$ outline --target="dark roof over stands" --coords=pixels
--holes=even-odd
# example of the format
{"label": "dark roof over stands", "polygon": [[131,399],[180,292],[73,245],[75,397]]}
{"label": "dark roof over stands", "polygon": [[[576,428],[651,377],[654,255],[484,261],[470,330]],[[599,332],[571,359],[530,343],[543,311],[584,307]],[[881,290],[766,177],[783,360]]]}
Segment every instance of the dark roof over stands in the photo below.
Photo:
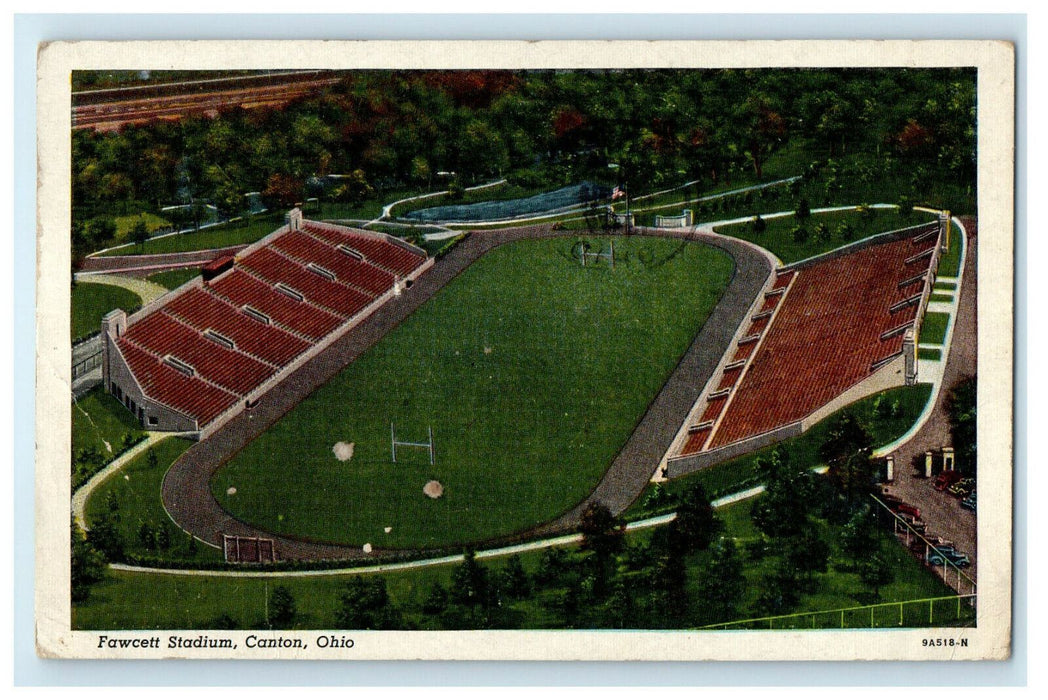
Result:
{"label": "dark roof over stands", "polygon": [[425,256],[378,235],[306,221],[302,230],[283,233],[235,261],[233,267],[199,288],[189,288],[128,326],[116,344],[146,396],[195,418],[201,429],[369,305],[375,299],[390,290],[399,276],[410,274],[425,262]]}

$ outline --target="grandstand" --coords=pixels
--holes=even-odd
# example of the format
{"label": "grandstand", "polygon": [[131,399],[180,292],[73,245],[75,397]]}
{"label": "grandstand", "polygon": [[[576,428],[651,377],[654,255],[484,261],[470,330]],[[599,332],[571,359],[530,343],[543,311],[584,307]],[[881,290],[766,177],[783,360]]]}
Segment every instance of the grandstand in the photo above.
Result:
{"label": "grandstand", "polygon": [[118,309],[103,318],[103,376],[106,389],[132,411],[143,427],[151,430],[193,432],[203,438],[261,398],[274,385],[354,327],[377,308],[399,294],[433,264],[424,251],[388,235],[303,220],[300,209],[289,211],[287,224],[231,259],[216,260],[205,266],[206,273],[130,316]]}
{"label": "grandstand", "polygon": [[663,474],[671,478],[800,434],[832,412],[860,398],[892,386],[915,383],[917,370],[916,340],[934,280],[943,233],[939,222],[877,236],[818,257],[777,269],[757,299],[674,442],[663,463]]}

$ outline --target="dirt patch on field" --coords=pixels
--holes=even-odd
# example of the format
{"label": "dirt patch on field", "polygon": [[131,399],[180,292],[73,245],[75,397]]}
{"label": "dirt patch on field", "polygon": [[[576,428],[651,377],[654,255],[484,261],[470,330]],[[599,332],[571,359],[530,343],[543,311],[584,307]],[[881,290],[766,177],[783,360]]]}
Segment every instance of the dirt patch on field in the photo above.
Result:
{"label": "dirt patch on field", "polygon": [[353,456],[355,448],[355,443],[350,443],[339,441],[333,447],[333,452],[335,456],[339,461],[344,462],[349,461]]}
{"label": "dirt patch on field", "polygon": [[436,499],[441,498],[444,492],[444,486],[438,481],[432,480],[427,482],[423,489],[423,493],[431,499]]}

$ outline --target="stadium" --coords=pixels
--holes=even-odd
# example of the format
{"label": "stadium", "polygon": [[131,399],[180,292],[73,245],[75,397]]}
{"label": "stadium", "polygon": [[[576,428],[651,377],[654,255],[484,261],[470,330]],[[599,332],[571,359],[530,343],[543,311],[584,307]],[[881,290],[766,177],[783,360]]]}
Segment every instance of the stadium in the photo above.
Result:
{"label": "stadium", "polygon": [[597,500],[619,515],[651,484],[693,473],[803,433],[839,409],[869,395],[919,381],[917,342],[941,252],[949,246],[950,217],[873,236],[789,265],[755,244],[689,227],[690,217],[665,217],[654,227],[630,227],[625,234],[564,231],[548,224],[473,233],[439,260],[395,236],[307,219],[294,208],[280,229],[239,251],[207,262],[199,276],[131,315],[117,309],[102,320],[104,386],[146,430],[187,434],[196,441],[163,477],[163,506],[177,526],[220,551],[227,562],[370,560],[522,541],[576,530],[586,505]]}

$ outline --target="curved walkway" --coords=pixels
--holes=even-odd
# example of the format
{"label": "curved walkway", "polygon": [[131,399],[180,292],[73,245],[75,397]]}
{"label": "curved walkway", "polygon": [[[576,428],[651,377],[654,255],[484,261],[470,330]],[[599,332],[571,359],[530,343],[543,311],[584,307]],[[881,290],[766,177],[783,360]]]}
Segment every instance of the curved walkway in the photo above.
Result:
{"label": "curved walkway", "polygon": [[[219,547],[222,534],[272,538],[281,560],[360,560],[369,558],[360,548],[275,536],[236,519],[222,509],[209,490],[210,478],[227,460],[386,335],[482,255],[503,244],[522,239],[580,235],[573,231],[552,231],[550,225],[476,233],[464,240],[399,298],[387,304],[269,392],[258,406],[239,415],[205,440],[190,448],[174,463],[163,480],[162,495],[165,508],[179,526],[205,542]],[[717,364],[733,334],[773,269],[769,259],[750,244],[721,235],[680,230],[638,230],[638,234],[702,241],[727,251],[736,261],[736,270],[720,301],[600,482],[587,499],[565,514],[544,525],[494,541],[486,542],[486,546],[507,545],[538,537],[546,537],[574,529],[585,504],[598,498],[617,514],[625,510],[639,496],[686,415]],[[399,550],[407,554],[421,551]],[[382,553],[374,549],[372,557]]]}
{"label": "curved walkway", "polygon": [[141,298],[143,306],[166,294],[169,290],[162,286],[147,280],[110,274],[97,274],[85,275],[81,273],[76,273],[75,278],[78,283],[93,284],[103,284],[120,287],[132,292]]}
{"label": "curved walkway", "polygon": [[101,470],[95,474],[74,493],[71,507],[74,518],[79,527],[85,531],[90,529],[86,521],[86,504],[94,490],[122,468],[127,463],[152,446],[164,439],[178,434],[168,433],[150,432],[145,439],[113,460]]}

